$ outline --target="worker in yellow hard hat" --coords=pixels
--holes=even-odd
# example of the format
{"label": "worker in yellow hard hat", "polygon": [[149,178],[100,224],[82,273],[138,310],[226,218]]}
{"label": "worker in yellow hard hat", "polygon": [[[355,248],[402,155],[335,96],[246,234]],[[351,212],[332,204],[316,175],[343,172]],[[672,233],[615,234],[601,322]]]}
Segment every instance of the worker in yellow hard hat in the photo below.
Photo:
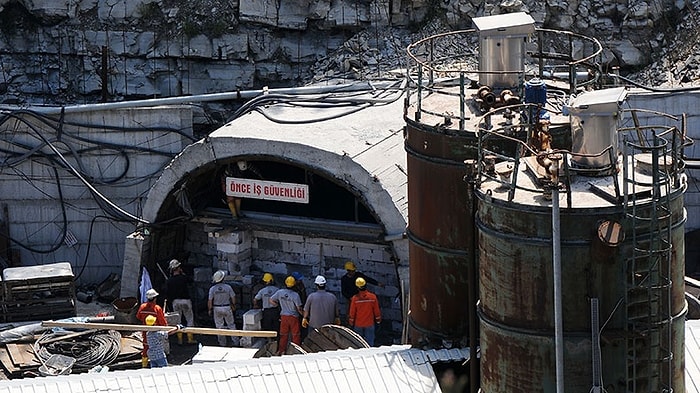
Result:
{"label": "worker in yellow hard hat", "polygon": [[273,274],[267,272],[263,275],[262,280],[266,285],[258,291],[254,297],[254,308],[262,308],[263,312],[262,315],[261,326],[262,330],[275,331],[279,331],[280,308],[271,304],[270,299],[274,293],[278,291],[279,287],[275,286]]}
{"label": "worker in yellow hard hat", "polygon": [[[166,340],[168,335],[168,331],[149,331],[145,333],[147,345],[148,343],[147,354],[148,359],[151,368],[166,367],[168,366],[164,345],[164,340]],[[154,315],[149,315],[145,317],[145,324],[148,326],[154,326],[158,318]]]}
{"label": "worker in yellow hard hat", "polygon": [[296,283],[295,278],[291,275],[285,278],[285,288],[280,289],[271,296],[270,301],[271,304],[280,306],[280,324],[278,350],[276,354],[281,355],[285,353],[291,336],[291,341],[297,345],[301,345],[301,339],[300,318],[303,312],[301,300],[299,294],[292,289]]}
{"label": "worker in yellow hard hat", "polygon": [[375,294],[367,290],[365,278],[359,277],[355,279],[355,285],[359,292],[352,297],[348,317],[348,321],[352,329],[363,337],[370,346],[374,346],[375,334],[375,324],[380,324],[382,319],[381,312],[379,306],[378,300]]}
{"label": "worker in yellow hard hat", "polygon": [[384,287],[384,284],[376,280],[357,270],[355,263],[351,261],[346,261],[344,267],[347,273],[341,277],[341,292],[344,298],[349,302],[352,297],[359,291],[355,285],[355,280],[359,277],[363,278],[367,283],[381,287]]}

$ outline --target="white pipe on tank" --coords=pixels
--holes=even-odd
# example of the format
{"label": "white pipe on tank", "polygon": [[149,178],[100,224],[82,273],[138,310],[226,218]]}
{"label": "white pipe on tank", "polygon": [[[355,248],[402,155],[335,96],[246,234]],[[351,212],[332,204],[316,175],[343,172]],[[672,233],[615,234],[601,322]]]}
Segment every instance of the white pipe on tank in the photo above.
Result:
{"label": "white pipe on tank", "polygon": [[552,189],[552,230],[553,264],[554,308],[555,336],[555,352],[557,393],[564,393],[564,381],[563,372],[564,368],[563,347],[563,328],[562,305],[561,282],[562,282],[560,244],[560,219],[559,198],[558,181],[555,180]]}

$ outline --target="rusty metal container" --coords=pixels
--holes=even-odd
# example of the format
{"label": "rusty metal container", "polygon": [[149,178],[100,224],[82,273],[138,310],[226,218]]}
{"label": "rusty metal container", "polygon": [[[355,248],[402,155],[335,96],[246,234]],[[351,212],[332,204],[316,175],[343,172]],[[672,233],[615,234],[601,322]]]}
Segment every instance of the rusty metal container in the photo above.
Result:
{"label": "rusty metal container", "polygon": [[[674,190],[669,199],[670,223],[668,230],[671,247],[669,269],[661,268],[661,275],[668,278],[671,286],[668,303],[658,305],[661,312],[670,317],[656,322],[661,326],[655,334],[661,342],[652,342],[634,328],[635,310],[629,283],[642,280],[630,270],[633,251],[632,228],[622,205],[603,201],[594,197],[583,187],[584,192],[574,195],[574,207],[561,210],[560,220],[562,305],[564,346],[564,381],[567,391],[591,391],[594,371],[592,366],[593,352],[591,299],[596,299],[599,304],[600,365],[605,390],[609,392],[638,391],[660,391],[651,386],[631,385],[630,369],[636,367],[637,372],[657,372],[641,353],[667,350],[674,355],[668,372],[659,373],[652,382],[662,386],[670,382],[674,391],[684,391],[684,322],[686,310],[684,295],[684,228],[683,187]],[[485,393],[520,392],[556,392],[555,331],[553,282],[552,227],[552,210],[548,203],[531,197],[509,200],[492,192],[477,192],[479,203],[476,219],[479,254],[479,307],[481,358],[481,391]],[[624,223],[617,228],[623,232],[613,241],[599,234],[607,231],[609,222]],[[650,216],[654,207],[652,203],[637,205],[639,216]],[[637,245],[647,242],[650,236],[640,228],[636,228]],[[640,346],[638,357],[631,355],[630,339]]]}
{"label": "rusty metal container", "polygon": [[468,239],[473,239],[473,221],[467,206],[467,185],[464,180],[466,173],[465,158],[474,157],[476,140],[472,133],[442,130],[416,122],[408,121],[405,147],[407,152],[409,217],[410,293],[409,339],[414,346],[435,347],[466,345],[468,334],[468,317],[466,311],[467,292],[471,284],[467,277],[468,265],[474,263],[473,246]]}

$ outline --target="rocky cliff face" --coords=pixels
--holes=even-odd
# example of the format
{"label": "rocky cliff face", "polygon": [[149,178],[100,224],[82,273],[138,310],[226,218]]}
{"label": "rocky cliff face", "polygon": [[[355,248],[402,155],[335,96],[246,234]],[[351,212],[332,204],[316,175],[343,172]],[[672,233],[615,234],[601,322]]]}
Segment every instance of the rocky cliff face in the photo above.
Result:
{"label": "rocky cliff face", "polygon": [[345,78],[370,77],[401,65],[406,45],[418,37],[444,30],[471,28],[471,17],[517,11],[529,12],[541,27],[570,31],[598,38],[605,45],[604,63],[622,67],[623,71],[636,70],[652,62],[672,40],[671,34],[687,11],[686,0],[613,0],[577,0],[559,1],[521,0],[486,1],[474,0],[64,0],[0,0],[0,101],[7,103],[72,104],[253,89],[263,87],[293,86],[338,75]]}

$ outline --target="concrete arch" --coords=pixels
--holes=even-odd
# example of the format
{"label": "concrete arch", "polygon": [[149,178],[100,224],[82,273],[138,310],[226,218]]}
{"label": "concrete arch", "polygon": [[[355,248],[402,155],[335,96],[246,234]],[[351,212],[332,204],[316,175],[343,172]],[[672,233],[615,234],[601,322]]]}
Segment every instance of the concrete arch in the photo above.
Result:
{"label": "concrete arch", "polygon": [[362,198],[370,209],[374,212],[385,230],[385,237],[392,245],[394,253],[398,260],[407,263],[408,259],[407,241],[403,238],[406,227],[406,218],[394,202],[396,198],[369,172],[360,164],[347,155],[343,155],[299,143],[288,142],[246,137],[224,136],[213,136],[199,141],[185,148],[164,170],[148,194],[143,213],[143,217],[150,222],[156,221],[161,207],[168,195],[174,191],[174,185],[200,167],[216,161],[234,157],[256,155],[280,157],[285,161],[300,164],[313,170],[333,177],[343,183]]}

